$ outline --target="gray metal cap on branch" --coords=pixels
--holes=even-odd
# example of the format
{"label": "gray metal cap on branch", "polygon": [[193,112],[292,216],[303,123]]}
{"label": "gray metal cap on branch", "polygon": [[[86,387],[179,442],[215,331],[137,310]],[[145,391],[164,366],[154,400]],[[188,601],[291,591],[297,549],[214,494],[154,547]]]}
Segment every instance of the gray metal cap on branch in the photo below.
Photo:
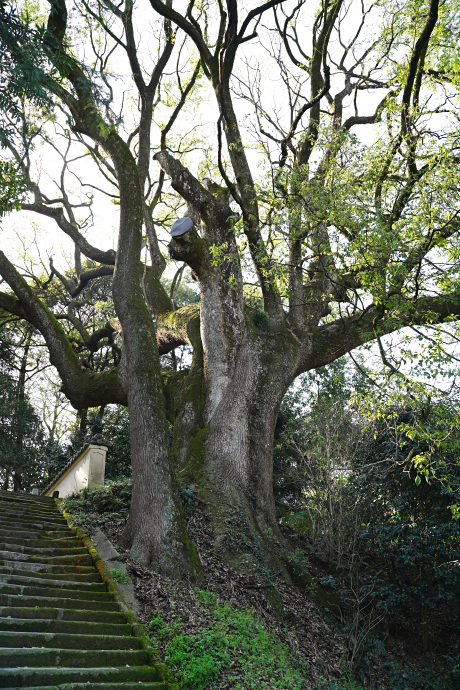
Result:
{"label": "gray metal cap on branch", "polygon": [[192,220],[188,217],[184,217],[175,221],[171,228],[170,234],[173,238],[181,236],[190,231],[194,224]]}

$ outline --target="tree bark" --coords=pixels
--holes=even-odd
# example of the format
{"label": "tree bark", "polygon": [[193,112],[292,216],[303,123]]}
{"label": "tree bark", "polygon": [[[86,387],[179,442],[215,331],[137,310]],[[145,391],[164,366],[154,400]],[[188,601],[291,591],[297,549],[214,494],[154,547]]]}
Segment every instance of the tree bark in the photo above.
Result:
{"label": "tree bark", "polygon": [[119,237],[113,284],[114,306],[122,327],[123,347],[122,381],[126,390],[130,421],[131,457],[133,480],[131,505],[129,518],[123,537],[124,545],[130,548],[132,556],[142,563],[153,566],[160,572],[177,576],[193,576],[199,573],[199,563],[187,533],[182,515],[174,468],[171,462],[159,357],[155,326],[142,294],[140,269],[141,235],[143,220],[143,200],[137,167],[127,145],[114,133],[110,133],[101,143],[111,157],[117,173],[120,195],[120,214]]}

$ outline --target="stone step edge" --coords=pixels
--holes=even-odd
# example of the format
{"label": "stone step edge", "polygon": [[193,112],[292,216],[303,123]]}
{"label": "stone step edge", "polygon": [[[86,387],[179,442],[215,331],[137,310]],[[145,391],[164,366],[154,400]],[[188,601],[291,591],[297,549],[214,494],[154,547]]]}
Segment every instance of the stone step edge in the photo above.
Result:
{"label": "stone step edge", "polygon": [[2,489],[0,492],[0,498],[7,501],[19,503],[18,502],[24,501],[33,505],[35,504],[52,505],[53,500],[52,497],[48,497],[27,493],[16,492],[8,491]]}
{"label": "stone step edge", "polygon": [[88,635],[92,636],[97,635],[108,635],[126,637],[132,637],[131,624],[125,623],[84,621],[66,620],[39,618],[13,618],[10,616],[7,618],[0,616],[0,633],[11,632],[40,633],[47,633],[51,634],[62,633]]}
{"label": "stone step edge", "polygon": [[74,590],[84,592],[90,591],[95,592],[101,592],[106,593],[105,583],[99,582],[80,581],[33,577],[21,575],[0,573],[0,587],[4,585],[10,585],[40,587],[50,589],[57,587],[61,587],[67,590]]}
{"label": "stone step edge", "polygon": [[66,526],[60,521],[36,519],[5,519],[11,517],[11,516],[2,515],[0,522],[1,529],[8,529],[26,531],[46,530],[49,531],[58,531],[65,530]]}
{"label": "stone step edge", "polygon": [[[0,560],[21,563],[45,565],[62,565],[77,566],[84,565],[91,566],[91,559],[89,558],[87,553],[63,555],[48,556],[44,554],[38,554],[37,556],[14,551],[0,551]],[[17,555],[14,558],[9,557]]]}
{"label": "stone step edge", "polygon": [[[141,681],[124,681],[121,683],[91,683],[91,690],[139,690],[140,684],[142,685],[141,689],[152,690],[169,690],[170,685],[166,686],[164,682],[152,682],[152,683]],[[65,683],[64,684],[47,686],[31,686],[30,690],[88,690],[90,686],[86,683],[73,683],[69,684]]]}
{"label": "stone step edge", "polygon": [[105,590],[100,590],[88,588],[84,589],[60,587],[56,592],[56,588],[43,586],[39,584],[21,583],[10,583],[0,582],[0,593],[2,596],[6,595],[30,597],[38,597],[49,598],[50,602],[73,599],[79,601],[101,603],[113,603],[113,595]]}
{"label": "stone step edge", "polygon": [[[81,573],[70,572],[60,573],[55,573],[47,571],[40,571],[27,569],[15,568],[12,566],[0,565],[0,577],[3,575],[12,575],[21,577],[40,578],[48,580],[57,584],[60,582],[66,582],[66,577],[69,582],[100,582],[99,574],[94,566],[91,567],[91,572]],[[9,561],[9,563],[24,563],[28,561]],[[96,576],[98,580],[84,579],[87,578],[91,578]]]}
{"label": "stone step edge", "polygon": [[61,515],[55,513],[55,511],[41,512],[24,511],[19,509],[13,510],[7,506],[4,502],[0,502],[0,511],[3,519],[8,522],[18,522],[22,523],[37,522],[50,522],[64,525],[65,523]]}
{"label": "stone step edge", "polygon": [[[65,556],[67,555],[72,556],[86,554],[86,550],[82,547],[55,548],[51,547],[31,547],[9,543],[5,544],[0,542],[0,552],[6,552],[27,555],[31,555],[40,554],[46,557],[51,556]],[[61,552],[63,553],[54,553],[57,551]],[[6,546],[12,548],[3,548]],[[23,550],[27,548],[27,552]]]}
{"label": "stone step edge", "polygon": [[[11,650],[33,648],[58,649],[78,651],[125,651],[130,650],[129,646],[123,646],[123,643],[133,644],[136,651],[141,647],[141,641],[136,637],[132,635],[89,634],[83,633],[61,632],[0,630],[0,649],[13,649]],[[95,639],[102,640],[104,645],[109,642],[109,646],[93,647]],[[18,643],[25,641],[33,643],[26,646]],[[78,642],[87,644],[89,646],[76,646]],[[42,642],[50,642],[50,647],[48,647]],[[5,641],[15,643],[13,644],[5,644]]]}
{"label": "stone step edge", "polygon": [[9,619],[16,619],[48,621],[62,621],[67,622],[71,621],[122,624],[130,624],[125,613],[119,610],[113,611],[89,609],[64,608],[60,607],[51,608],[51,607],[42,608],[37,612],[37,606],[6,606],[0,605],[0,620]]}
{"label": "stone step edge", "polygon": [[54,509],[40,511],[28,509],[22,510],[17,507],[13,507],[7,502],[0,500],[0,510],[2,514],[10,519],[27,520],[45,520],[50,519],[54,521],[64,522],[61,516],[57,515]]}
{"label": "stone step edge", "polygon": [[[72,539],[60,538],[56,539],[32,538],[17,538],[16,535],[1,535],[0,541],[5,544],[10,544],[22,546],[29,548],[34,548],[36,544],[40,544],[37,548],[54,548],[52,547],[68,549],[69,548],[74,548],[81,542],[76,538]],[[64,546],[70,542],[73,546]]]}
{"label": "stone step edge", "polygon": [[[112,576],[105,563],[99,554],[93,542],[85,532],[79,527],[73,524],[71,515],[66,510],[62,510],[63,515],[67,521],[69,528],[73,530],[81,540],[88,551],[94,564],[107,587],[107,591],[112,593],[122,612],[126,614],[128,623],[132,624],[132,634],[141,640],[142,647],[148,654],[151,665],[156,668],[159,682],[167,683],[170,690],[180,690],[179,686],[176,682],[171,670],[161,659],[157,651],[151,647],[150,643],[142,627],[135,616],[126,604],[123,596]],[[60,507],[62,499],[55,499],[57,506]]]}
{"label": "stone step edge", "polygon": [[[16,565],[21,564],[25,566],[30,566],[30,568],[24,567],[23,570],[29,570],[32,572],[39,572],[55,574],[66,574],[71,573],[84,574],[93,574],[95,571],[95,565],[89,565],[68,564],[56,563],[45,563],[38,561],[9,560],[0,558],[0,567],[20,570],[22,569]],[[58,568],[58,570],[53,570],[53,568]]]}
{"label": "stone step edge", "polygon": [[[15,609],[28,608],[41,608],[68,609],[80,611],[92,611],[97,614],[114,612],[118,613],[123,613],[120,609],[117,602],[113,600],[98,601],[97,599],[85,599],[73,597],[68,598],[57,596],[51,599],[47,596],[20,594],[11,594],[0,591],[0,608],[11,608]],[[21,602],[25,602],[25,605]]]}
{"label": "stone step edge", "polygon": [[[61,688],[65,682],[70,689],[75,684],[81,684],[82,673],[85,669],[64,666],[57,669],[49,667],[36,667],[32,669],[25,667],[6,668],[2,670],[2,676],[0,676],[0,688],[6,688],[10,690],[15,687],[27,688],[46,687],[56,687]],[[151,675],[156,670],[144,665],[121,669],[113,666],[99,667],[90,667],[86,670],[91,680],[97,682],[103,686],[105,680],[122,687],[125,682],[137,683],[143,685],[145,681],[155,684],[156,680]],[[172,685],[167,682],[158,681],[156,686],[160,690],[180,690],[177,684]],[[91,688],[95,682],[87,682],[86,688]],[[43,686],[43,682],[49,682],[48,686]]]}

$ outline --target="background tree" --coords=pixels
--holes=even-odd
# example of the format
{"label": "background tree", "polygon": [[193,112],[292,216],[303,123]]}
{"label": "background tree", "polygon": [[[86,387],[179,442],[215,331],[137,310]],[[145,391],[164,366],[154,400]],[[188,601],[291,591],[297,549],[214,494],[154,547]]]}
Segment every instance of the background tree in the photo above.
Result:
{"label": "background tree", "polygon": [[[32,337],[31,329],[26,329],[23,343],[15,341],[4,327],[0,332],[0,482],[3,490],[26,490],[36,487],[46,470],[47,459],[43,449],[45,436],[42,424],[31,403],[25,387],[28,370],[28,358]],[[20,356],[16,357],[19,349]]]}
{"label": "background tree", "polygon": [[367,472],[355,472],[350,485],[351,496],[367,495],[368,501],[365,513],[360,547],[370,565],[363,577],[363,592],[384,615],[389,626],[406,626],[415,622],[420,640],[425,650],[434,644],[454,647],[460,613],[456,593],[459,584],[460,528],[456,513],[460,495],[458,452],[458,406],[437,403],[429,410],[388,410],[386,419],[380,421],[375,436],[368,448],[371,461]]}

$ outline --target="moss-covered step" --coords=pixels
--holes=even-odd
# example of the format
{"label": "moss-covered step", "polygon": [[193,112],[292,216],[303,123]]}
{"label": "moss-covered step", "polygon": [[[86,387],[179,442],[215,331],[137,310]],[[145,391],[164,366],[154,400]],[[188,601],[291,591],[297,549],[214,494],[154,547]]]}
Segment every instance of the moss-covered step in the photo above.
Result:
{"label": "moss-covered step", "polygon": [[126,614],[118,610],[114,611],[99,611],[92,608],[88,610],[71,608],[58,608],[34,606],[29,607],[22,605],[20,606],[8,606],[0,607],[0,617],[10,618],[34,619],[39,620],[43,619],[50,620],[79,621],[87,621],[118,624],[127,622]]}
{"label": "moss-covered step", "polygon": [[[131,683],[91,683],[91,690],[139,690],[139,685],[142,685],[141,690],[164,690],[168,687],[163,683]],[[34,690],[90,690],[88,683],[65,683],[62,685],[41,685],[38,687],[34,685]]]}
{"label": "moss-covered step", "polygon": [[24,524],[30,522],[50,523],[58,525],[65,529],[68,529],[68,524],[63,520],[62,516],[52,511],[52,510],[39,512],[30,510],[24,511],[20,508],[14,509],[0,502],[0,510],[2,515],[2,519],[6,522],[16,522],[20,524]]}
{"label": "moss-covered step", "polygon": [[44,539],[41,537],[37,539],[31,538],[18,538],[16,534],[13,536],[9,534],[1,537],[1,542],[4,543],[16,544],[20,546],[44,548],[48,547],[53,548],[70,548],[81,547],[81,541],[73,535],[71,539]]}
{"label": "moss-covered step", "polygon": [[[95,684],[91,683],[91,690],[139,690],[140,683],[122,682],[124,683],[111,683]],[[88,683],[69,684],[65,683],[58,686],[34,686],[34,690],[89,690]],[[163,690],[168,687],[163,683],[148,683],[142,682],[141,685],[142,686],[141,690]]]}
{"label": "moss-covered step", "polygon": [[31,546],[19,544],[14,544],[14,542],[0,542],[0,551],[11,551],[14,545],[14,552],[31,555],[38,555],[42,554],[46,556],[56,556],[71,555],[86,554],[87,550],[83,547],[66,547],[68,548],[57,547],[53,545],[47,546]]}
{"label": "moss-covered step", "polygon": [[56,556],[50,556],[43,554],[32,555],[14,551],[0,551],[0,560],[5,561],[5,560],[17,562],[18,561],[25,562],[40,563],[52,565],[76,565],[78,566],[83,565],[92,566],[92,560],[88,553],[83,554]]}
{"label": "moss-covered step", "polygon": [[0,631],[0,648],[11,648],[15,649],[33,647],[73,650],[137,650],[142,649],[142,641],[134,636],[94,635],[71,633],[58,633],[38,632],[28,633],[24,632],[4,631]]}
{"label": "moss-covered step", "polygon": [[25,530],[22,528],[7,527],[3,528],[0,522],[0,538],[13,535],[13,534],[19,538],[34,538],[45,537],[54,539],[55,538],[68,538],[73,535],[70,530],[43,530],[38,529],[32,530]]}
{"label": "moss-covered step", "polygon": [[90,567],[89,572],[66,572],[62,573],[50,572],[44,572],[36,567],[33,569],[28,568],[24,569],[22,563],[18,563],[13,567],[0,566],[0,574],[7,574],[23,576],[32,578],[49,579],[55,582],[70,580],[74,582],[101,582],[99,575],[95,569]]}
{"label": "moss-covered step", "polygon": [[62,532],[67,535],[72,535],[72,532],[61,522],[53,522],[52,520],[34,519],[32,518],[27,520],[9,519],[2,515],[1,526],[2,530],[12,530],[15,535],[18,531],[37,532],[35,531],[43,532],[41,531],[52,532]]}
{"label": "moss-covered step", "polygon": [[168,683],[158,682],[157,672],[152,666],[129,668],[101,668],[85,669],[63,668],[31,668],[3,669],[0,675],[0,688],[12,688],[63,687],[63,683],[76,683],[88,690],[93,690],[98,684],[109,683],[120,685],[127,682],[134,682],[140,687],[144,687],[144,683],[154,684],[155,690],[168,690]]}
{"label": "moss-covered step", "polygon": [[62,525],[64,528],[68,527],[64,518],[59,516],[52,510],[41,511],[23,510],[19,507],[17,508],[5,503],[5,502],[0,501],[0,512],[4,518],[10,521],[16,520],[21,522],[26,521],[50,521],[54,524]]}
{"label": "moss-covered step", "polygon": [[29,507],[22,504],[18,504],[11,502],[7,502],[1,499],[0,500],[0,510],[2,515],[6,515],[17,516],[20,520],[31,516],[35,518],[39,517],[42,518],[49,518],[53,520],[58,520],[62,521],[62,516],[56,513],[52,505],[44,507]]}
{"label": "moss-covered step", "polygon": [[69,573],[92,573],[96,572],[94,566],[87,566],[71,564],[67,565],[59,565],[42,563],[41,561],[31,560],[33,561],[13,561],[0,559],[0,567],[2,566],[14,569],[18,563],[18,569],[44,573],[62,574]]}
{"label": "moss-covered step", "polygon": [[119,611],[119,605],[114,601],[100,601],[87,599],[63,598],[56,597],[51,600],[48,596],[32,596],[9,594],[3,594],[0,588],[0,607],[45,607],[53,604],[56,608],[67,609],[75,609],[97,611]]}
{"label": "moss-covered step", "polygon": [[33,521],[44,522],[49,522],[60,525],[64,528],[68,528],[68,525],[63,517],[52,510],[41,511],[29,510],[24,510],[20,507],[14,507],[5,503],[0,501],[0,511],[3,518],[8,521],[15,521],[21,523]]}
{"label": "moss-covered step", "polygon": [[81,530],[72,528],[59,512],[53,499],[40,500],[37,496],[0,493],[0,688],[59,689],[135,688],[141,685],[152,690],[179,690],[167,668],[159,662],[134,616],[126,607],[119,591],[91,541]]}
{"label": "moss-covered step", "polygon": [[[48,578],[32,577],[14,574],[4,574],[0,573],[0,584],[12,584],[16,585],[40,587],[50,589],[57,589],[62,588],[66,590],[78,590],[84,592],[107,592],[104,583],[98,582],[86,582],[67,580],[56,580]],[[34,575],[40,575],[39,573]]]}
{"label": "moss-covered step", "polygon": [[55,506],[55,502],[52,497],[48,497],[30,494],[21,494],[17,492],[12,492],[0,490],[0,499],[11,502],[16,504],[20,503],[24,505],[28,505],[31,506],[36,505],[51,506]]}
{"label": "moss-covered step", "polygon": [[49,620],[43,619],[11,618],[4,618],[0,617],[0,630],[29,633],[63,633],[89,635],[114,636],[130,636],[132,633],[132,626],[127,623],[101,623],[82,621]]}
{"label": "moss-covered step", "polygon": [[101,667],[130,667],[147,665],[150,661],[150,656],[146,650],[104,650],[88,649],[84,650],[62,649],[56,648],[44,649],[37,647],[28,647],[30,648],[0,649],[0,669],[9,668],[36,667],[49,667],[54,668],[65,667],[79,669],[85,669]]}
{"label": "moss-covered step", "polygon": [[79,602],[83,601],[91,603],[94,602],[98,605],[102,604],[101,609],[106,602],[113,602],[113,596],[106,591],[93,590],[89,588],[85,589],[67,589],[63,586],[54,588],[50,587],[35,586],[27,584],[5,583],[0,583],[1,593],[5,595],[21,595],[27,598],[32,597],[47,597],[52,604],[55,600],[68,599],[75,600]]}

